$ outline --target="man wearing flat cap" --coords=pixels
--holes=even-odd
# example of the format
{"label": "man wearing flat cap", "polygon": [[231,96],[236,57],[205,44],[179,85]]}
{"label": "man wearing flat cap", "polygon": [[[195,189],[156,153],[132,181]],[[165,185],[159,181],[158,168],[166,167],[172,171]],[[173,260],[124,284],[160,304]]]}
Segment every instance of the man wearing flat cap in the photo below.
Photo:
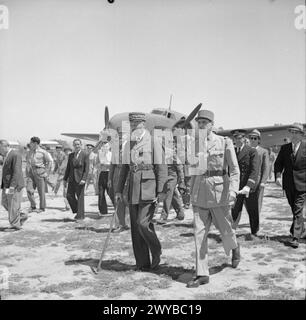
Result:
{"label": "man wearing flat cap", "polygon": [[[136,259],[136,270],[156,269],[160,263],[161,249],[161,245],[155,232],[152,220],[156,205],[164,200],[163,188],[168,176],[167,171],[167,166],[155,157],[160,156],[162,150],[157,139],[153,141],[149,131],[145,129],[145,114],[138,112],[129,113],[129,118],[131,129],[130,143],[126,142],[123,152],[123,164],[120,170],[119,179],[116,189],[116,200],[123,201],[122,193],[127,179],[129,183],[128,190],[128,197],[130,216],[132,241],[134,254]],[[152,260],[149,257],[151,252]]]}
{"label": "man wearing flat cap", "polygon": [[187,288],[194,288],[209,282],[208,253],[208,234],[212,222],[220,232],[225,252],[228,256],[232,250],[232,267],[236,268],[240,261],[240,252],[235,233],[232,228],[231,205],[234,204],[238,190],[239,182],[239,169],[232,141],[229,138],[220,136],[212,132],[214,121],[214,113],[208,110],[200,110],[196,119],[199,130],[199,143],[198,164],[191,166],[191,202],[193,207],[194,219],[194,234],[196,250],[196,277],[187,283]]}
{"label": "man wearing flat cap", "polygon": [[[288,243],[294,248],[299,247],[299,239],[306,238],[305,226],[303,219],[303,208],[305,203],[306,193],[306,142],[304,138],[303,124],[295,123],[288,129],[291,142],[286,144],[282,145],[280,151],[274,164],[274,171],[277,185],[282,186],[285,191],[287,199],[292,211],[293,217],[293,221],[290,230],[293,239]],[[283,181],[281,182],[281,175]]]}
{"label": "man wearing flat cap", "polygon": [[[258,154],[259,160],[259,166],[257,183],[254,192],[249,193],[249,199],[246,203],[246,208],[249,213],[249,215],[254,217],[254,220],[257,220],[258,227],[253,229],[259,231],[259,216],[261,211],[265,185],[267,181],[269,174],[269,157],[268,150],[260,146],[261,134],[256,128],[249,133],[249,138],[251,147],[255,148]],[[256,234],[250,236],[252,240]]]}
{"label": "man wearing flat cap", "polygon": [[239,191],[237,196],[237,200],[234,207],[232,209],[232,215],[234,222],[233,226],[235,230],[239,223],[243,206],[244,202],[245,203],[249,217],[251,233],[251,237],[256,237],[257,231],[258,233],[259,223],[258,216],[252,214],[254,210],[252,210],[252,196],[250,202],[250,193],[255,191],[259,175],[259,156],[256,150],[250,146],[245,143],[245,135],[246,131],[242,129],[237,130],[233,130],[232,132],[236,149],[236,154],[240,171],[240,180]]}

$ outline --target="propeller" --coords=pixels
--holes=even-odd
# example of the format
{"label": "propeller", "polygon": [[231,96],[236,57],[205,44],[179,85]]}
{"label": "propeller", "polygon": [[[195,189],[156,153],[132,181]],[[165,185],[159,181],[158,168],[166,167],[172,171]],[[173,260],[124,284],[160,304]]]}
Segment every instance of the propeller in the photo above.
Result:
{"label": "propeller", "polygon": [[109,126],[109,111],[107,106],[105,106],[104,120],[105,122],[105,128],[106,130]]}
{"label": "propeller", "polygon": [[185,126],[187,126],[194,118],[197,114],[200,109],[201,109],[202,103],[199,104],[199,105],[195,107],[193,111],[189,114],[185,121]]}
{"label": "propeller", "polygon": [[187,118],[183,117],[178,121],[174,124],[174,127],[178,127],[178,126],[184,129],[188,128],[187,127],[197,114],[200,109],[201,109],[202,103],[198,104],[188,116]]}

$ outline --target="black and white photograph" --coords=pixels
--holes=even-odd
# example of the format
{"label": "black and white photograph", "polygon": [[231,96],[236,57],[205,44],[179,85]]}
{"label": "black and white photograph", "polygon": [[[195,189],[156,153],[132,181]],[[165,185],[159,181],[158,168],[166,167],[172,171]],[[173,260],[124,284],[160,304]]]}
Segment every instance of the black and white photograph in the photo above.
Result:
{"label": "black and white photograph", "polygon": [[[110,304],[99,311],[100,317],[159,315],[206,316],[202,304],[209,300],[306,300],[306,58],[306,8],[304,0],[0,0],[0,177],[1,181],[0,232],[0,300],[88,300],[103,301]],[[147,309],[124,307],[127,300],[137,302],[146,301]],[[230,314],[240,313],[233,307]],[[164,305],[153,301],[167,301]]]}

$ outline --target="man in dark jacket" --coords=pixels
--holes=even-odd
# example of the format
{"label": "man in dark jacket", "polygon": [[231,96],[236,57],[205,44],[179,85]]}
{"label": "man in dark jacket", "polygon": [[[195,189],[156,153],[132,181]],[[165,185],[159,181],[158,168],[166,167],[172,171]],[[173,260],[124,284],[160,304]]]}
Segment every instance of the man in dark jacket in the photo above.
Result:
{"label": "man in dark jacket", "polygon": [[[276,182],[279,186],[282,186],[285,191],[287,199],[292,211],[293,217],[293,221],[290,230],[290,232],[293,238],[289,244],[294,248],[299,247],[299,238],[306,238],[305,228],[303,218],[303,209],[306,197],[306,142],[303,138],[304,134],[302,124],[296,123],[289,128],[290,140],[292,142],[282,145],[274,165],[274,169]],[[281,182],[281,176],[283,173],[282,183]]]}
{"label": "man in dark jacket", "polygon": [[72,210],[72,212],[76,214],[75,219],[80,220],[85,219],[84,210],[84,191],[85,185],[87,178],[89,169],[89,165],[88,156],[86,152],[81,149],[82,144],[80,139],[75,139],[73,142],[73,146],[75,151],[70,154],[69,155],[68,161],[63,181],[64,181],[64,187],[66,188],[68,180],[67,199]]}
{"label": "man in dark jacket", "polygon": [[245,203],[249,217],[251,232],[251,236],[256,236],[259,229],[259,218],[258,211],[255,215],[252,205],[252,198],[250,202],[249,196],[250,192],[254,192],[256,187],[259,175],[259,156],[255,148],[249,147],[251,146],[245,144],[245,130],[234,130],[232,132],[234,139],[237,158],[240,171],[240,180],[239,191],[237,197],[236,203],[232,209],[232,215],[234,223],[233,226],[235,230],[239,223],[243,206],[244,202]]}
{"label": "man in dark jacket", "polygon": [[[123,151],[123,164],[120,170],[119,180],[116,189],[116,197],[117,201],[123,201],[122,194],[127,178],[129,182],[128,193],[128,197],[131,225],[131,229],[133,249],[136,260],[136,270],[156,269],[160,263],[161,249],[161,245],[157,237],[152,220],[156,204],[164,200],[163,188],[167,178],[167,166],[160,161],[156,157],[162,155],[162,147],[158,145],[157,139],[155,140],[145,128],[145,114],[136,112],[128,114],[132,132],[130,144],[126,144]],[[150,259],[150,252],[152,256],[152,262]]]}
{"label": "man in dark jacket", "polygon": [[27,217],[24,213],[20,213],[20,209],[22,197],[22,190],[24,187],[24,180],[22,170],[22,159],[21,154],[14,150],[9,147],[9,143],[5,140],[0,140],[0,153],[4,158],[2,173],[2,180],[1,184],[2,194],[2,205],[8,212],[9,223],[10,223],[12,227],[10,231],[20,230]]}

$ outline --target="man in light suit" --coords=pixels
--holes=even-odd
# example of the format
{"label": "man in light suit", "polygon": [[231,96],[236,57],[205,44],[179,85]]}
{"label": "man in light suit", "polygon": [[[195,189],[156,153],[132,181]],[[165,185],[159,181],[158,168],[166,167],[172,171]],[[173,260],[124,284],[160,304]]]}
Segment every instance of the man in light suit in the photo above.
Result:
{"label": "man in light suit", "polygon": [[[259,166],[257,182],[254,192],[250,193],[249,197],[249,201],[246,202],[246,210],[251,211],[250,215],[256,216],[258,219],[258,231],[259,229],[259,217],[262,207],[262,203],[264,194],[264,190],[269,174],[269,156],[268,151],[260,146],[260,142],[261,136],[260,132],[256,129],[249,133],[249,138],[251,145],[251,147],[255,148],[258,154],[259,158]],[[254,239],[255,234],[251,235],[251,239]]]}
{"label": "man in light suit", "polygon": [[24,180],[22,170],[22,159],[21,154],[14,150],[9,147],[9,143],[5,140],[0,140],[0,153],[4,158],[2,173],[2,180],[1,184],[2,194],[2,204],[4,208],[8,211],[9,216],[8,216],[11,227],[10,231],[20,230],[22,225],[28,217],[25,214],[20,212],[20,209],[22,197],[22,190],[24,187]]}
{"label": "man in light suit", "polygon": [[[131,139],[130,144],[126,144],[123,151],[123,164],[120,170],[119,179],[116,188],[116,201],[123,201],[122,193],[127,179],[129,183],[128,190],[128,198],[130,215],[131,229],[133,249],[136,261],[136,269],[139,270],[155,269],[159,266],[161,253],[161,245],[157,237],[152,220],[155,209],[157,203],[162,202],[165,198],[163,191],[164,185],[168,177],[167,170],[167,165],[156,159],[162,152],[162,147],[159,148],[158,141],[152,138],[149,131],[145,129],[145,113],[134,112],[129,114],[129,119],[131,127]],[[149,258],[151,253],[152,259]]]}
{"label": "man in light suit", "polygon": [[[282,145],[274,165],[275,176],[277,185],[282,186],[285,191],[287,199],[292,211],[293,217],[293,221],[290,230],[293,240],[288,243],[294,248],[298,248],[299,244],[299,239],[306,238],[305,226],[303,219],[303,212],[306,196],[306,142],[303,137],[304,137],[303,124],[294,123],[289,129],[290,139],[292,142]],[[281,182],[281,175],[283,176],[282,183]]]}
{"label": "man in light suit", "polygon": [[[199,141],[199,150],[203,146],[203,151],[198,153],[198,164],[191,164],[190,170],[191,176],[191,202],[193,207],[194,219],[194,233],[196,249],[196,277],[187,283],[187,288],[194,288],[209,282],[208,253],[208,234],[212,221],[220,232],[222,239],[224,249],[227,256],[232,250],[232,267],[236,268],[240,261],[240,252],[235,233],[232,228],[231,205],[234,204],[239,185],[239,168],[235,154],[233,143],[229,138],[220,136],[212,132],[212,128],[214,123],[214,115],[212,111],[208,110],[200,110],[196,119],[199,129],[199,134],[204,136]],[[205,128],[207,131],[207,137],[205,137]]]}
{"label": "man in light suit", "polygon": [[67,181],[68,181],[67,195],[67,199],[72,210],[72,212],[76,214],[75,219],[79,220],[83,220],[85,218],[84,211],[84,191],[89,169],[88,155],[85,151],[81,149],[82,145],[80,138],[73,141],[73,146],[75,151],[70,154],[69,155],[68,161],[63,181],[64,181],[64,188],[67,188]]}

